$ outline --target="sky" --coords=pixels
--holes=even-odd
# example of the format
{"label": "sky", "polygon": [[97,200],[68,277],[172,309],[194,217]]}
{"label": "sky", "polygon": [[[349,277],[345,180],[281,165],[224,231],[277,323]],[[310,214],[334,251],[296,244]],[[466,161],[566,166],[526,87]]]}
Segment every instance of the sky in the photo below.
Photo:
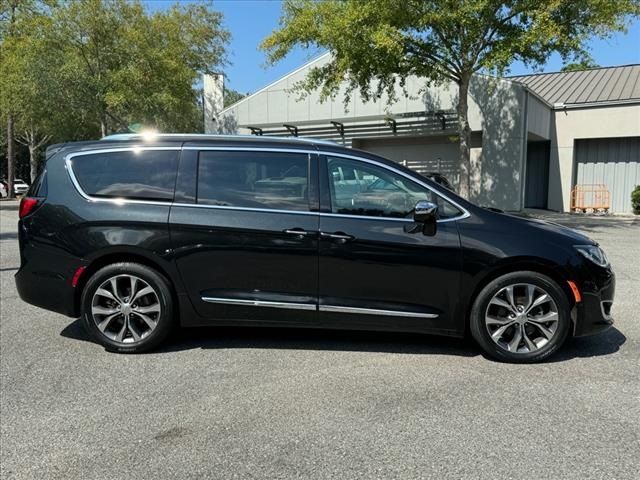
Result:
{"label": "sky", "polygon": [[[218,0],[213,2],[213,8],[223,13],[225,27],[231,32],[232,38],[229,46],[230,52],[229,58],[231,65],[225,69],[225,86],[244,93],[252,93],[273,82],[324,52],[320,50],[296,50],[283,60],[272,66],[266,65],[265,53],[258,49],[259,43],[277,27],[280,16],[281,4],[280,0]],[[602,66],[622,65],[640,62],[640,22],[635,22],[629,29],[627,34],[615,34],[612,38],[605,40],[594,39],[588,45],[595,62]],[[515,62],[510,69],[509,75],[520,75],[539,71],[550,72],[562,69],[562,60],[556,55],[540,70],[535,71]],[[172,0],[146,0],[146,4],[150,10],[164,9],[176,2]]]}

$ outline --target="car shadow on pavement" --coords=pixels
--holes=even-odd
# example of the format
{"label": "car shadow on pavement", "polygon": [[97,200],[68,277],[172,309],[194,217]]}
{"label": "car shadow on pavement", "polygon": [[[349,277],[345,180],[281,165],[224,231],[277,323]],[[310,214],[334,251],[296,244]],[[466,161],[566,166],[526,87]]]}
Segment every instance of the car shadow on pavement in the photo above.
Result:
{"label": "car shadow on pavement", "polygon": [[[154,354],[199,349],[271,349],[376,352],[408,354],[439,354],[472,357],[480,354],[479,350],[470,340],[418,334],[340,330],[268,327],[199,327],[177,329],[164,345],[149,353]],[[62,330],[60,336],[83,341],[93,342],[82,325],[81,319],[77,319]]]}
{"label": "car shadow on pavement", "polygon": [[[178,328],[165,344],[149,354],[158,354],[196,349],[275,349],[396,353],[400,354],[449,355],[471,357],[482,355],[479,348],[470,338],[462,339],[434,335],[381,332],[293,328],[221,327]],[[614,327],[601,334],[589,337],[570,339],[559,352],[550,358],[548,362],[560,362],[577,358],[586,358],[609,355],[619,351],[626,340],[626,336]],[[60,336],[82,341],[93,342],[81,324],[81,320],[77,319],[62,330]]]}
{"label": "car shadow on pavement", "polygon": [[550,362],[559,362],[576,358],[587,358],[608,355],[618,352],[626,341],[626,337],[621,331],[614,327],[610,327],[607,331],[595,335],[569,339],[560,351],[549,359]]}

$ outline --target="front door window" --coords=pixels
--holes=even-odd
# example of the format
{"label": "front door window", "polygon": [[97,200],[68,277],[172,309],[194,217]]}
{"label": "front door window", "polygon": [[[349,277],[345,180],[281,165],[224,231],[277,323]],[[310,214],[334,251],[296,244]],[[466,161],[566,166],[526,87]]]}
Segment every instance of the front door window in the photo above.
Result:
{"label": "front door window", "polygon": [[439,219],[451,218],[461,214],[460,210],[430,190],[404,176],[382,167],[362,162],[336,157],[328,157],[329,184],[331,196],[332,213],[372,217],[393,218],[411,218],[415,204],[422,199],[438,204],[439,208]]}

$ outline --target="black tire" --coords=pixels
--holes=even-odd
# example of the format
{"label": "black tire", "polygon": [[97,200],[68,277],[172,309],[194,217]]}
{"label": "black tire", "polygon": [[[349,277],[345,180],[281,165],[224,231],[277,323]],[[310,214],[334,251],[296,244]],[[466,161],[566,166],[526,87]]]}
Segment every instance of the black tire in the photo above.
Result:
{"label": "black tire", "polygon": [[[550,278],[540,273],[529,271],[521,271],[507,274],[497,278],[485,286],[476,297],[470,315],[470,329],[473,337],[485,353],[496,360],[514,363],[532,363],[544,361],[556,352],[565,342],[570,331],[571,321],[571,307],[564,291]],[[488,328],[485,322],[485,316],[488,310],[489,304],[493,297],[504,288],[515,284],[527,284],[542,288],[553,300],[557,308],[557,325],[551,339],[543,346],[535,350],[526,352],[513,352],[501,346],[492,339]]]}
{"label": "black tire", "polygon": [[[84,325],[91,336],[100,344],[110,351],[122,353],[138,353],[148,351],[157,347],[167,338],[174,325],[174,305],[169,283],[165,277],[153,269],[145,265],[129,262],[122,262],[105,266],[93,274],[88,280],[81,297],[81,313]],[[119,341],[109,337],[98,328],[100,321],[100,316],[94,317],[92,309],[95,296],[97,289],[114,277],[118,277],[121,284],[127,278],[119,276],[134,276],[138,283],[140,279],[153,289],[153,303],[159,305],[159,313],[147,314],[147,318],[154,317],[155,327],[139,340],[134,340],[130,332],[130,337],[123,339],[129,342]],[[124,316],[117,316],[113,322],[122,322],[116,325],[116,329],[121,324],[124,328]],[[130,316],[135,319],[138,325],[145,325],[134,311]],[[125,328],[125,332],[129,331]]]}

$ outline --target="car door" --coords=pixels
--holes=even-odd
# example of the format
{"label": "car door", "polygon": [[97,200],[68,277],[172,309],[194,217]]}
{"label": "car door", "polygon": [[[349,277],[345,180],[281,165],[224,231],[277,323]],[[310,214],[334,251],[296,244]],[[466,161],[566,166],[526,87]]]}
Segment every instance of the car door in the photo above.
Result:
{"label": "car door", "polygon": [[[322,212],[320,217],[319,298],[320,322],[327,326],[393,330],[455,332],[461,328],[454,324],[454,312],[459,294],[462,257],[456,219],[466,214],[463,209],[438,195],[424,184],[381,162],[334,154],[321,157],[320,184]],[[412,212],[417,200],[427,200],[438,204],[440,217],[435,235],[428,236],[413,228]]]}
{"label": "car door", "polygon": [[312,323],[317,319],[319,201],[317,182],[318,160],[316,155],[301,151],[184,147],[176,190],[176,200],[171,210],[170,225],[176,263],[189,297],[197,313],[207,319],[290,323]]}

